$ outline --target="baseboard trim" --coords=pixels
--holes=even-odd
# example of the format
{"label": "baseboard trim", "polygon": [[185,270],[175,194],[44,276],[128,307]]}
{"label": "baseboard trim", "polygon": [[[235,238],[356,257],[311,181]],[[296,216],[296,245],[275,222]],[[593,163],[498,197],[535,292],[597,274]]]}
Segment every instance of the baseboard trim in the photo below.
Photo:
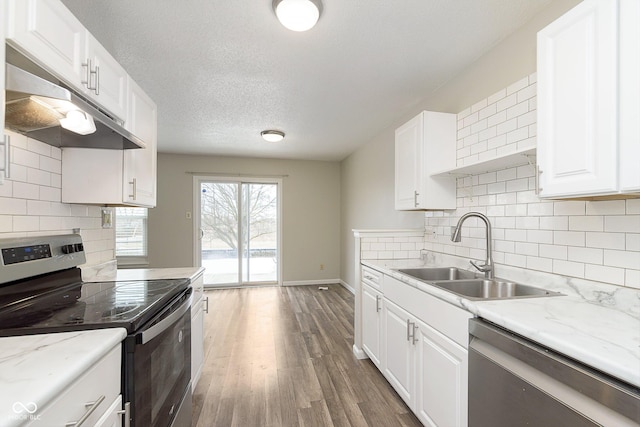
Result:
{"label": "baseboard trim", "polygon": [[353,353],[357,359],[366,359],[369,357],[368,356],[365,351],[361,349],[354,344],[352,348],[353,349]]}
{"label": "baseboard trim", "polygon": [[355,295],[355,289],[349,285],[349,284],[342,280],[340,280],[340,284],[351,293],[354,295]]}
{"label": "baseboard trim", "polygon": [[301,286],[316,285],[339,284],[341,283],[340,279],[324,279],[322,280],[315,280],[293,281],[289,281],[283,282],[283,286]]}

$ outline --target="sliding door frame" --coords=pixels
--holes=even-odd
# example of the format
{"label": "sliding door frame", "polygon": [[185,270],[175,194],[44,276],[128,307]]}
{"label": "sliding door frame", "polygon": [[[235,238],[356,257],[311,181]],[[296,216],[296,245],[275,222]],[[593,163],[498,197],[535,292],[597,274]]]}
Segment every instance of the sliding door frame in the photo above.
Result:
{"label": "sliding door frame", "polygon": [[[277,286],[282,286],[283,282],[282,273],[283,269],[282,262],[282,208],[283,204],[282,199],[282,193],[283,179],[280,177],[266,177],[241,175],[235,176],[210,174],[212,175],[193,175],[193,212],[192,216],[193,228],[193,251],[194,267],[202,267],[201,256],[202,251],[201,228],[201,184],[205,182],[219,182],[238,183],[240,187],[244,184],[276,184],[277,188],[277,249],[276,253],[277,271]],[[238,281],[236,284],[232,284],[220,287],[236,286],[260,286],[262,282],[254,282],[248,285],[245,285],[242,280],[242,269],[240,266]],[[239,263],[241,263],[242,257],[238,255]],[[263,283],[271,285],[272,281]],[[208,286],[215,289],[218,286]],[[239,198],[241,198],[241,191],[239,191]],[[241,234],[241,230],[239,230],[239,238]],[[245,225],[241,224],[238,226],[242,227]],[[240,245],[244,244],[239,241]]]}

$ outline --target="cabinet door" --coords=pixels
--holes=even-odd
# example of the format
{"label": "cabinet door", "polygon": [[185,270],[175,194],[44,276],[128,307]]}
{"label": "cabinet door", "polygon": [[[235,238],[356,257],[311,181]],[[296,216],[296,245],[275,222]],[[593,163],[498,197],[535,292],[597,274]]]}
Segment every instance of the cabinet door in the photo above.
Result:
{"label": "cabinet door", "polygon": [[382,331],[381,326],[382,294],[371,287],[363,283],[362,286],[362,318],[363,340],[363,348],[369,356],[371,360],[376,366],[380,366],[380,348]]}
{"label": "cabinet door", "polygon": [[204,300],[200,299],[193,308],[194,310],[191,321],[191,371],[192,391],[194,390],[201,375],[204,363],[204,345],[203,341],[204,337],[204,310],[203,308]]}
{"label": "cabinet door", "polygon": [[434,427],[452,426],[467,427],[468,359],[468,354],[467,350],[458,345],[423,322],[418,321],[416,333],[417,342],[416,347],[416,403],[414,411],[423,424]]}
{"label": "cabinet door", "polygon": [[124,159],[123,201],[129,204],[150,207],[154,207],[156,203],[157,148],[157,112],[155,104],[133,80],[129,80],[130,96],[129,112],[126,128],[145,143],[145,148],[125,150]]}
{"label": "cabinet door", "polygon": [[419,209],[419,205],[421,172],[422,169],[420,163],[423,157],[422,150],[422,134],[424,126],[424,116],[420,114],[396,130],[395,135],[395,210],[404,210]]}
{"label": "cabinet door", "polygon": [[620,94],[620,116],[619,120],[620,142],[620,191],[625,192],[640,192],[640,167],[638,167],[638,159],[640,159],[640,8],[640,0],[620,0],[620,63],[619,71],[620,84],[619,88]]}
{"label": "cabinet door", "polygon": [[93,427],[122,427],[123,414],[121,413],[122,407],[122,395],[119,395],[101,417],[96,423]]}
{"label": "cabinet door", "polygon": [[86,67],[82,67],[86,59],[85,52],[85,38],[86,30],[77,18],[58,0],[13,0],[7,3],[8,13],[13,19],[8,19],[7,42],[46,69],[73,87],[81,90],[86,73]]}
{"label": "cabinet door", "polygon": [[414,323],[410,315],[402,309],[389,301],[385,299],[383,306],[384,319],[383,358],[384,362],[383,367],[383,373],[387,379],[404,401],[411,407],[413,404],[414,396],[413,392],[414,386],[414,361],[413,342],[410,337]]}
{"label": "cabinet door", "polygon": [[540,197],[558,197],[607,194],[617,192],[617,109],[618,78],[617,73],[617,1],[586,0],[581,3],[538,33],[538,113],[537,152],[540,171]]}
{"label": "cabinet door", "polygon": [[109,113],[124,123],[127,118],[127,109],[128,105],[127,92],[127,82],[128,76],[125,70],[97,40],[88,32],[86,34],[86,57],[88,58],[89,76],[89,87],[85,89],[85,94]]}

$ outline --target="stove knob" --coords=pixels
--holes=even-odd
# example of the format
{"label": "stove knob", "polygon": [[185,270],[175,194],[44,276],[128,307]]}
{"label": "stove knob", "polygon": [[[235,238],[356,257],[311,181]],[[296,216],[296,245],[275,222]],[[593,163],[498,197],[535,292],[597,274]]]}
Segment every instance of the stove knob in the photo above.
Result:
{"label": "stove knob", "polygon": [[61,248],[62,253],[66,254],[70,254],[76,252],[76,250],[73,244],[69,244],[67,245],[63,245]]}
{"label": "stove knob", "polygon": [[84,248],[82,243],[76,243],[78,244],[74,244],[75,253],[76,252],[80,252],[84,251]]}

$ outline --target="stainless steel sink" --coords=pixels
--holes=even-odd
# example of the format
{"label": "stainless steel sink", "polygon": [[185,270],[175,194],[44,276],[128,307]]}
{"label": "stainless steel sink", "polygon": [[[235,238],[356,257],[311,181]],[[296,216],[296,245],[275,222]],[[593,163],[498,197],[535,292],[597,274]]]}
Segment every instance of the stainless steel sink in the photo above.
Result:
{"label": "stainless steel sink", "polygon": [[497,299],[505,299],[535,297],[556,296],[564,294],[539,288],[497,279],[477,279],[471,280],[435,281],[431,282],[433,285],[464,297],[468,299],[478,300]]}
{"label": "stainless steel sink", "polygon": [[475,279],[477,277],[475,273],[468,271],[452,267],[446,267],[442,268],[420,268],[400,269],[396,270],[420,280],[429,282],[447,280]]}
{"label": "stainless steel sink", "polygon": [[470,300],[488,300],[556,296],[564,294],[500,279],[486,279],[473,272],[452,267],[424,268],[418,268],[398,269],[397,271]]}

